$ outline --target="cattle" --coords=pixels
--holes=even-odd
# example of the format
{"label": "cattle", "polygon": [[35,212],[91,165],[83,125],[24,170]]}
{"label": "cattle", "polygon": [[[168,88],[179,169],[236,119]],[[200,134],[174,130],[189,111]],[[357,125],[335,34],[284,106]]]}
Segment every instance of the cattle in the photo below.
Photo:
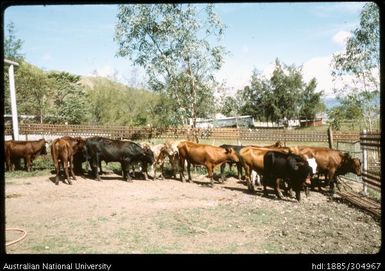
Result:
{"label": "cattle", "polygon": [[[242,173],[242,167],[240,163],[241,162],[237,162],[227,161],[227,165],[228,163],[229,165],[229,170],[231,170],[232,165],[235,163],[237,167],[237,178],[240,180],[243,174]],[[220,145],[220,147],[225,148],[233,148],[236,152],[239,157],[239,153],[242,148],[246,147],[247,146],[234,145],[222,144],[224,145]],[[249,146],[256,147],[263,147],[267,148],[274,147],[283,147],[282,143],[279,141],[278,140],[275,144],[266,146],[259,146],[251,145]],[[224,171],[226,164],[226,163],[223,163],[221,166],[221,174],[223,180],[224,178]],[[255,177],[259,177],[257,174]]]}
{"label": "cattle", "polygon": [[124,181],[132,181],[128,172],[131,164],[140,162],[142,165],[142,171],[147,181],[147,164],[152,164],[154,161],[154,157],[153,152],[149,149],[143,149],[139,144],[129,141],[114,140],[101,137],[94,137],[86,139],[85,146],[86,157],[90,164],[93,174],[97,181],[101,181],[98,170],[98,166],[102,160],[106,162],[120,162]]}
{"label": "cattle", "polygon": [[[153,179],[155,180],[157,179],[156,172],[157,168],[160,167],[161,171],[161,176],[159,176],[163,179],[164,178],[163,174],[163,170],[164,164],[166,157],[173,157],[175,154],[175,150],[173,150],[172,146],[166,142],[166,143],[154,145],[150,147],[154,155],[154,163],[152,164],[153,174]],[[172,161],[170,161],[171,163],[172,165]]]}
{"label": "cattle", "polygon": [[264,172],[262,181],[264,188],[264,193],[267,197],[267,191],[266,186],[268,185],[274,187],[275,192],[278,198],[282,199],[283,196],[280,190],[279,185],[279,179],[287,180],[289,183],[289,187],[295,191],[297,200],[300,201],[300,191],[306,181],[310,182],[310,178],[313,173],[313,169],[309,165],[309,164],[305,159],[298,155],[291,153],[285,153],[274,151],[268,151],[264,156],[263,160],[264,164]]}
{"label": "cattle", "polygon": [[73,153],[74,155],[73,149],[71,145],[67,140],[61,139],[55,139],[51,145],[51,154],[52,158],[55,168],[56,173],[55,184],[57,185],[59,184],[60,172],[60,165],[62,166],[65,172],[65,175],[69,184],[70,184],[71,186],[72,182],[69,177],[69,170],[74,180],[76,180],[75,173],[74,175],[73,168]]}
{"label": "cattle", "polygon": [[6,161],[8,164],[8,168],[12,171],[12,166],[11,162],[16,161],[23,157],[24,161],[24,166],[27,171],[32,171],[32,164],[34,159],[39,155],[43,155],[47,154],[46,145],[47,143],[44,138],[36,141],[16,141],[12,140],[7,144],[6,151],[5,156],[6,154]]}
{"label": "cattle", "polygon": [[68,183],[72,185],[68,172],[68,165],[69,167],[69,171],[74,180],[76,180],[75,176],[74,171],[79,174],[82,174],[82,164],[85,160],[83,149],[84,151],[85,141],[80,137],[74,137],[65,136],[54,140],[51,145],[51,153],[52,159],[54,163],[56,174],[55,183],[59,185],[60,171],[60,164],[63,167]]}
{"label": "cattle", "polygon": [[246,183],[249,191],[254,191],[254,185],[252,181],[251,175],[254,170],[259,176],[263,175],[264,171],[264,164],[263,159],[265,154],[269,151],[276,151],[280,152],[289,153],[290,152],[289,148],[283,147],[270,147],[268,148],[264,147],[260,147],[246,146],[240,150],[239,156],[241,165],[245,170]]}
{"label": "cattle", "polygon": [[361,163],[360,159],[356,158],[352,158],[349,153],[344,153],[338,150],[332,149],[325,147],[317,147],[299,146],[292,148],[292,151],[297,154],[304,155],[315,158],[317,165],[317,172],[320,174],[325,174],[326,177],[330,184],[330,189],[332,194],[335,194],[335,189],[334,184],[337,184],[337,176],[346,174],[350,172],[356,174],[357,176],[361,176]]}
{"label": "cattle", "polygon": [[11,171],[13,170],[12,167],[10,151],[10,146],[12,141],[10,140],[8,140],[4,142],[4,150],[5,166],[6,171]]}
{"label": "cattle", "polygon": [[236,162],[240,161],[233,148],[223,148],[215,146],[203,144],[199,144],[189,141],[182,141],[177,145],[179,156],[180,180],[184,183],[184,173],[185,161],[187,161],[188,182],[192,180],[190,170],[191,164],[198,165],[202,165],[206,167],[208,172],[208,176],[211,181],[211,186],[213,186],[213,171],[215,167],[229,160]]}

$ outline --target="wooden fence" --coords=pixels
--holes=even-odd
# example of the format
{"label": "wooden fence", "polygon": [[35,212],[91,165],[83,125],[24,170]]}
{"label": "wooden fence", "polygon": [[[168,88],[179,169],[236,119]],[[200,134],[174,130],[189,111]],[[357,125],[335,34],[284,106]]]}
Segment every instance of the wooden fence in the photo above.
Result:
{"label": "wooden fence", "polygon": [[[84,137],[97,136],[101,136],[118,139],[144,140],[149,139],[187,139],[191,140],[195,138],[200,139],[230,140],[244,142],[259,142],[275,141],[279,140],[283,142],[328,142],[328,136],[327,132],[295,130],[269,129],[225,128],[150,128],[144,127],[144,128],[120,126],[72,125],[43,124],[20,124],[19,129],[19,135],[66,136],[80,136]],[[354,142],[359,141],[360,137],[359,133],[334,132],[333,137],[334,141]],[[4,125],[4,131],[5,135],[12,135],[12,125]]]}
{"label": "wooden fence", "polygon": [[362,156],[363,166],[362,179],[364,183],[364,192],[366,192],[366,185],[378,191],[381,191],[381,133],[368,133],[364,132],[360,134],[360,142],[361,148],[363,152]]}

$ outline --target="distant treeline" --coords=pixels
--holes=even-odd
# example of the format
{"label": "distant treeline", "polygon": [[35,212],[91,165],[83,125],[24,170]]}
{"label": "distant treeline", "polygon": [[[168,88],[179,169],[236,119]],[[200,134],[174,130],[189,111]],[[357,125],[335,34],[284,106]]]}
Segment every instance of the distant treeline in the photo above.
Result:
{"label": "distant treeline", "polygon": [[[174,124],[173,115],[170,108],[171,102],[160,94],[141,89],[132,88],[102,77],[83,77],[66,72],[50,71],[45,71],[22,60],[20,66],[15,68],[15,79],[18,115],[35,115],[41,123],[74,124],[122,125],[131,126],[142,126],[146,125],[165,126]],[[4,71],[5,84],[4,103],[4,114],[11,114],[8,73],[5,66]]]}

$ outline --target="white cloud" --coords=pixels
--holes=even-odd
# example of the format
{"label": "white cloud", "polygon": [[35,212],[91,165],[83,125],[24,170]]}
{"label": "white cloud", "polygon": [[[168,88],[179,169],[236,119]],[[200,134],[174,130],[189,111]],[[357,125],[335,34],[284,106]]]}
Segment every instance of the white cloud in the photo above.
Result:
{"label": "white cloud", "polygon": [[313,78],[315,77],[317,81],[317,91],[323,91],[323,95],[329,98],[331,97],[335,97],[333,90],[333,82],[331,74],[331,69],[330,65],[332,60],[332,56],[325,56],[321,57],[315,57],[310,59],[303,64],[303,77],[305,82],[309,82]]}
{"label": "white cloud", "polygon": [[342,47],[346,47],[347,40],[353,35],[349,32],[345,31],[339,31],[332,37],[332,41],[337,44],[341,46]]}

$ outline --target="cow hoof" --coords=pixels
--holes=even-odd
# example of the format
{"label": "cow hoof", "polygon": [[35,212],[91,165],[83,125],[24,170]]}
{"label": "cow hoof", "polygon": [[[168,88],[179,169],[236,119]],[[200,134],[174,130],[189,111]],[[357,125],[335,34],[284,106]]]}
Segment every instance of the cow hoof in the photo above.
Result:
{"label": "cow hoof", "polygon": [[73,182],[69,181],[69,185],[72,185],[72,183]]}

